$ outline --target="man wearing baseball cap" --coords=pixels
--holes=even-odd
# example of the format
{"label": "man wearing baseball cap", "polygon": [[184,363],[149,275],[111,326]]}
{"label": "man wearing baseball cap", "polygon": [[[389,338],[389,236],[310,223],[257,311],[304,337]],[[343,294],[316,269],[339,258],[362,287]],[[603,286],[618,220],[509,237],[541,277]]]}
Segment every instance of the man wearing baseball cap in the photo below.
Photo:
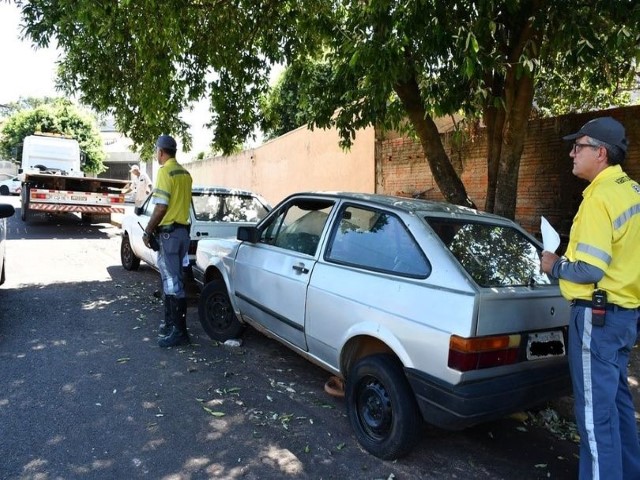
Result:
{"label": "man wearing baseball cap", "polygon": [[152,188],[152,181],[146,173],[141,171],[138,165],[136,163],[130,167],[130,172],[133,176],[131,183],[121,191],[124,193],[134,192],[134,202],[136,207],[141,206],[151,192]]}
{"label": "man wearing baseball cap", "polygon": [[187,254],[190,241],[190,210],[192,191],[192,179],[190,173],[179,164],[175,157],[177,150],[176,141],[170,135],[160,135],[156,142],[156,159],[160,165],[153,194],[154,209],[145,230],[143,241],[147,247],[151,248],[150,238],[157,233],[159,246],[158,257],[158,266],[162,280],[164,296],[165,315],[160,327],[160,338],[158,342],[160,347],[171,347],[190,343],[186,322],[187,301],[184,286],[182,262]]}
{"label": "man wearing baseball cap", "polygon": [[627,369],[630,352],[637,340],[640,298],[640,186],[623,171],[621,165],[625,158],[628,146],[624,126],[611,117],[600,117],[586,123],[577,133],[565,136],[563,140],[574,141],[569,155],[573,160],[573,174],[590,182],[583,192],[583,198],[572,225],[567,250],[563,258],[545,250],[542,255],[542,267],[545,272],[560,279],[561,292],[572,304],[569,326],[568,357],[573,387],[575,412],[580,438],[579,479],[640,479],[640,449],[633,402],[627,381]]}

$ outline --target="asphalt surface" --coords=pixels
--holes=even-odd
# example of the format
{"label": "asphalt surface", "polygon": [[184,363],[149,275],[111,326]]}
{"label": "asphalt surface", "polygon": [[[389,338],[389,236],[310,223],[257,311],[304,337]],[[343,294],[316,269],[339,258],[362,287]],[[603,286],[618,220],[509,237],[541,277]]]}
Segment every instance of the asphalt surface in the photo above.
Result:
{"label": "asphalt surface", "polygon": [[198,322],[196,289],[191,286],[187,319],[193,343],[188,348],[160,349],[156,344],[156,330],[163,306],[152,294],[160,282],[156,272],[144,265],[137,272],[124,271],[119,262],[120,230],[109,224],[84,226],[74,216],[22,223],[18,212],[9,222],[7,249],[7,282],[0,289],[0,479],[264,479],[568,479],[577,477],[577,444],[571,438],[571,428],[561,420],[544,422],[553,411],[532,412],[453,433],[426,426],[422,441],[409,456],[394,462],[383,462],[361,449],[352,433],[342,400],[327,395],[322,388],[329,375],[274,341],[248,329],[239,348],[227,347],[209,340]]}

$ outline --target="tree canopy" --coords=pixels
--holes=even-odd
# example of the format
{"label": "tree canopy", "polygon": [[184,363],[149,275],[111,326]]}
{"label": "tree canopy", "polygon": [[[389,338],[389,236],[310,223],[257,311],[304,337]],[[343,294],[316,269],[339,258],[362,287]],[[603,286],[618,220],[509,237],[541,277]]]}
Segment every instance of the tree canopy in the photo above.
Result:
{"label": "tree canopy", "polygon": [[103,148],[102,141],[95,119],[92,115],[80,109],[68,100],[62,99],[21,99],[15,103],[8,106],[15,112],[3,123],[0,138],[0,152],[4,158],[10,158],[17,163],[21,162],[20,154],[23,141],[26,136],[39,132],[60,134],[72,137],[78,141],[85,157],[82,168],[84,172],[97,174],[105,170],[103,163],[106,155]]}
{"label": "tree canopy", "polygon": [[20,1],[27,36],[39,45],[47,45],[53,36],[66,54],[60,65],[60,85],[68,92],[79,92],[84,104],[115,115],[119,129],[148,149],[158,133],[176,133],[188,148],[190,137],[180,113],[196,100],[209,97],[215,148],[227,153],[245,140],[260,121],[259,99],[267,92],[270,66],[276,62],[299,67],[300,97],[305,119],[311,127],[337,126],[345,145],[349,145],[360,128],[373,125],[396,129],[409,126],[420,142],[434,178],[446,199],[454,203],[472,205],[462,182],[443,146],[434,118],[460,113],[470,120],[482,120],[487,130],[488,145],[487,162],[488,193],[485,209],[511,217],[515,214],[518,172],[527,123],[535,101],[570,111],[600,102],[601,109],[619,101],[620,89],[633,82],[638,59],[640,4],[631,0],[556,1],[546,0],[338,0],[244,0],[236,3],[217,0],[158,0],[154,2],[71,0],[43,1]]}

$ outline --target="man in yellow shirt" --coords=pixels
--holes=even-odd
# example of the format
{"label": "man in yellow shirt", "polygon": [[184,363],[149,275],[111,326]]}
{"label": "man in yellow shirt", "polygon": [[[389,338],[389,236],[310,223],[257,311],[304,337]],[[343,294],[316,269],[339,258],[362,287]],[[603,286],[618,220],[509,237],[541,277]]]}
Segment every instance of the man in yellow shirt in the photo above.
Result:
{"label": "man in yellow shirt", "polygon": [[637,339],[640,299],[640,186],[623,171],[620,164],[626,159],[627,143],[624,127],[611,117],[600,117],[587,123],[576,133],[563,138],[574,141],[570,156],[573,160],[573,174],[590,182],[583,192],[583,199],[572,225],[566,254],[562,258],[546,250],[542,256],[542,269],[560,280],[561,293],[572,303],[569,331],[568,355],[575,400],[575,412],[580,438],[579,479],[640,479],[640,449],[634,407],[627,380],[629,354]]}
{"label": "man in yellow shirt", "polygon": [[161,167],[158,172],[156,183],[152,196],[152,200],[155,206],[142,238],[146,246],[151,248],[150,240],[152,235],[157,235],[159,245],[158,264],[162,280],[164,294],[165,320],[160,326],[160,337],[158,344],[162,347],[167,347],[188,344],[190,341],[186,326],[187,301],[184,286],[182,262],[188,251],[190,240],[190,210],[192,191],[192,178],[188,171],[179,164],[175,157],[177,149],[176,141],[170,135],[161,135],[156,141],[156,158]]}

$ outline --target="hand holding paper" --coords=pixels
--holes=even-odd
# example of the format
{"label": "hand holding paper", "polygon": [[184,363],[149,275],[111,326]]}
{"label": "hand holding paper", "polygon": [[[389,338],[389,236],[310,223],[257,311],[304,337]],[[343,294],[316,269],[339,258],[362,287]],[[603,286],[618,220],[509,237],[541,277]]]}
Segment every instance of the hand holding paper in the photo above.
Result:
{"label": "hand holding paper", "polygon": [[543,242],[544,250],[555,253],[560,243],[560,237],[558,233],[549,223],[543,215],[541,218],[541,231]]}

